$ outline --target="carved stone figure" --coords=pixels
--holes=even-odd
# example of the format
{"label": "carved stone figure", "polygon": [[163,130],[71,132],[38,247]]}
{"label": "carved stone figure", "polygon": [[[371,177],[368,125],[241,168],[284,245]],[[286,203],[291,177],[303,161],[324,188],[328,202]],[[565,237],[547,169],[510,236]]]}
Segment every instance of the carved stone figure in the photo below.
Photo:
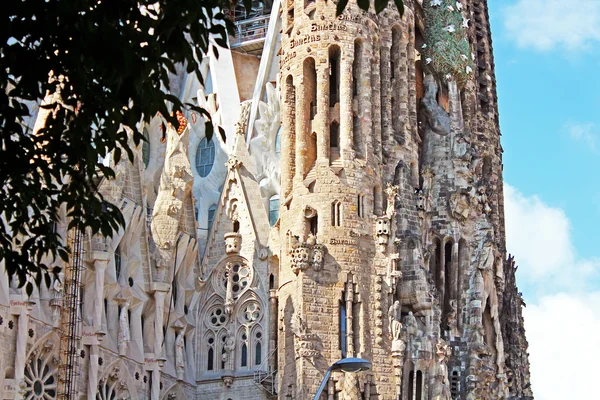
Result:
{"label": "carved stone figure", "polygon": [[175,343],[175,360],[177,377],[179,380],[183,380],[185,375],[185,359],[184,354],[185,350],[184,335],[181,331],[177,335]]}
{"label": "carved stone figure", "polygon": [[326,249],[325,246],[319,244],[315,244],[312,250],[312,256],[311,265],[314,271],[319,271],[323,268],[324,262],[325,253]]}
{"label": "carved stone figure", "polygon": [[435,77],[432,75],[426,75],[423,82],[425,90],[424,98],[422,99],[420,111],[423,121],[422,128],[424,132],[423,155],[423,166],[431,166],[436,157],[436,153],[441,150],[442,143],[440,143],[441,137],[447,136],[450,132],[450,116],[438,103],[437,97],[438,87]]}
{"label": "carved stone figure", "polygon": [[405,330],[408,339],[411,340],[415,337],[417,336],[419,330],[418,326],[417,321],[412,311],[409,311],[408,315],[405,316],[403,322],[404,322]]}
{"label": "carved stone figure", "polygon": [[495,262],[495,257],[496,251],[490,234],[486,239],[480,254],[479,262],[477,266],[481,271],[488,270],[492,270]]}
{"label": "carved stone figure", "polygon": [[390,333],[393,340],[399,339],[401,335],[402,328],[401,317],[401,306],[399,301],[395,301],[393,305],[391,305],[388,312],[388,316],[390,328]]}
{"label": "carved stone figure", "polygon": [[388,312],[388,316],[390,327],[390,334],[392,338],[392,354],[398,356],[403,356],[406,345],[402,337],[401,309],[400,301],[395,301],[393,305],[389,308]]}
{"label": "carved stone figure", "polygon": [[308,328],[306,323],[299,314],[295,314],[292,319],[292,330],[296,338],[295,351],[296,355],[296,359],[303,358],[307,358],[312,359],[320,354],[319,353],[315,345],[318,338],[317,336],[308,332]]}
{"label": "carved stone figure", "polygon": [[476,191],[473,192],[472,196],[475,200],[476,208],[479,213],[489,214],[492,210],[488,202],[488,197],[486,193],[486,189],[485,186],[479,186]]}
{"label": "carved stone figure", "polygon": [[394,186],[388,183],[386,187],[385,191],[387,198],[386,215],[390,220],[395,213],[395,201],[398,195],[400,188],[399,186]]}
{"label": "carved stone figure", "polygon": [[228,263],[225,268],[226,268],[226,273],[227,279],[226,288],[225,309],[225,313],[230,316],[232,314],[235,303],[234,301],[233,288],[233,270],[232,270],[234,263]]}
{"label": "carved stone figure", "polygon": [[223,347],[225,351],[222,355],[222,362],[226,362],[230,360],[231,353],[234,351],[235,347],[235,339],[233,333],[230,331],[228,331],[226,337],[224,344],[224,347]]}
{"label": "carved stone figure", "polygon": [[119,352],[121,356],[126,354],[128,344],[130,340],[130,336],[129,321],[128,315],[129,301],[127,300],[122,307],[119,317],[119,327],[118,342]]}
{"label": "carved stone figure", "polygon": [[236,254],[240,252],[241,246],[241,234],[236,232],[230,232],[225,234],[224,235],[225,243],[226,247],[225,250],[227,254]]}
{"label": "carved stone figure", "polygon": [[470,210],[469,196],[468,193],[462,191],[458,191],[451,194],[449,203],[450,211],[451,216],[461,222],[463,222],[467,220],[469,216]]}
{"label": "carved stone figure", "polygon": [[433,382],[431,390],[432,395],[431,400],[450,400],[451,398],[446,361],[449,354],[449,349],[445,342],[440,340],[436,345],[436,354],[438,358],[437,362],[433,368],[432,380]]}

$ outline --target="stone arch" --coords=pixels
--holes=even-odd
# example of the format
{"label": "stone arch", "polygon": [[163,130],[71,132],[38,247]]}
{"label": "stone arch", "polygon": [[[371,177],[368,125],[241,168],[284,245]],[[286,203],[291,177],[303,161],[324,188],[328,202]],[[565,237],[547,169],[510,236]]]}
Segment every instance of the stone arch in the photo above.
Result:
{"label": "stone arch", "polygon": [[96,394],[96,400],[111,400],[115,398],[132,400],[139,398],[137,391],[135,389],[135,383],[127,367],[119,357],[106,366],[98,382],[98,388]]}
{"label": "stone arch", "polygon": [[60,360],[58,354],[60,339],[55,331],[51,331],[41,337],[31,349],[28,354],[24,372],[25,392],[24,398],[29,399],[35,399],[52,398],[56,397],[58,386],[58,370]]}
{"label": "stone arch", "polygon": [[184,400],[189,399],[183,387],[183,385],[178,382],[175,382],[174,384],[167,389],[162,397],[162,400],[173,400],[175,399],[180,400]]}

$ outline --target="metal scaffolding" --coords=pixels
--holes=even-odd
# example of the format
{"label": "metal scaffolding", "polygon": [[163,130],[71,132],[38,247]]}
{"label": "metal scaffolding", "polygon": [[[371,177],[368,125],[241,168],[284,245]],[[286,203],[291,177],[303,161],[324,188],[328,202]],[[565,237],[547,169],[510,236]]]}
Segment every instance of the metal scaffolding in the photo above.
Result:
{"label": "metal scaffolding", "polygon": [[79,374],[79,358],[78,351],[81,340],[81,296],[81,278],[83,250],[81,230],[73,229],[68,234],[68,243],[71,250],[70,260],[64,271],[64,293],[60,324],[60,367],[58,391],[58,399],[68,400],[77,398],[76,379]]}

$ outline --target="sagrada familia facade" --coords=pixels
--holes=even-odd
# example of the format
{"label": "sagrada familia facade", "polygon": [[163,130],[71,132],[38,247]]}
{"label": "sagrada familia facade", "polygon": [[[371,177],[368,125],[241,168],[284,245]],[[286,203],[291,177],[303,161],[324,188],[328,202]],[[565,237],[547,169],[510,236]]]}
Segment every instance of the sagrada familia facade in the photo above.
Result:
{"label": "sagrada familia facade", "polygon": [[[358,357],[372,362],[371,370],[355,373],[335,371],[330,378],[321,399],[436,400],[461,399],[532,399],[527,348],[521,311],[524,304],[515,282],[515,263],[505,247],[502,162],[492,44],[486,0],[406,0],[402,17],[392,3],[380,14],[361,11],[353,0],[339,17],[333,0],[277,0],[254,3],[257,8],[231,10],[238,34],[230,39],[231,50],[219,49],[220,57],[208,54],[202,64],[203,84],[183,70],[170,78],[172,93],[209,111],[217,133],[207,141],[204,120],[193,112],[178,115],[181,127],[164,126],[160,114],[142,128],[148,141],[134,147],[135,159],[113,161],[117,178],[99,183],[104,199],[120,206],[127,225],[111,237],[80,236],[81,272],[76,292],[67,293],[60,279],[36,289],[31,299],[3,274],[0,278],[0,399],[271,399],[312,399],[329,365],[345,357]],[[75,389],[68,398],[60,391],[66,368],[60,351],[65,340],[64,320],[69,320],[76,350],[68,370]],[[57,222],[57,230],[67,237],[66,220]],[[41,109],[37,124],[46,117]]]}

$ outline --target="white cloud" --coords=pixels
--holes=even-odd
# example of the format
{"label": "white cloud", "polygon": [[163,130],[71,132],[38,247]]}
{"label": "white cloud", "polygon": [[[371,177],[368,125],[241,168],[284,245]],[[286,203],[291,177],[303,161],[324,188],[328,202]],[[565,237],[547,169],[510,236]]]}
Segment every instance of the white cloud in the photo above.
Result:
{"label": "white cloud", "polygon": [[509,185],[505,185],[505,208],[507,243],[508,250],[514,255],[518,265],[518,282],[528,302],[524,312],[526,333],[529,344],[532,389],[537,400],[592,399],[596,394],[596,364],[600,357],[600,289],[597,280],[600,274],[600,259],[584,259],[578,258],[570,236],[571,224],[565,212],[561,209],[547,205],[537,196],[527,197]]}
{"label": "white cloud", "polygon": [[600,357],[600,291],[585,295],[571,295],[562,293],[541,298],[536,304],[528,304],[524,311],[525,324],[530,356],[532,389],[536,400],[597,399],[597,363]]}
{"label": "white cloud", "polygon": [[583,260],[578,258],[570,236],[571,224],[566,214],[562,209],[549,206],[536,196],[527,197],[509,185],[505,185],[505,208],[507,247],[508,251],[514,255],[519,267],[520,283],[547,293],[563,289],[582,289],[581,285],[600,272],[600,260]]}
{"label": "white cloud", "polygon": [[565,125],[565,128],[571,138],[583,144],[592,151],[596,152],[598,149],[598,145],[600,141],[600,136],[596,132],[596,126],[592,123],[576,124],[578,123],[570,123]]}
{"label": "white cloud", "polygon": [[572,51],[582,49],[594,42],[600,41],[600,0],[580,0],[576,1],[560,0],[519,0],[504,9],[504,25],[511,38],[516,41],[519,47],[526,48],[533,48],[540,51],[547,51],[558,47],[562,47]]}

